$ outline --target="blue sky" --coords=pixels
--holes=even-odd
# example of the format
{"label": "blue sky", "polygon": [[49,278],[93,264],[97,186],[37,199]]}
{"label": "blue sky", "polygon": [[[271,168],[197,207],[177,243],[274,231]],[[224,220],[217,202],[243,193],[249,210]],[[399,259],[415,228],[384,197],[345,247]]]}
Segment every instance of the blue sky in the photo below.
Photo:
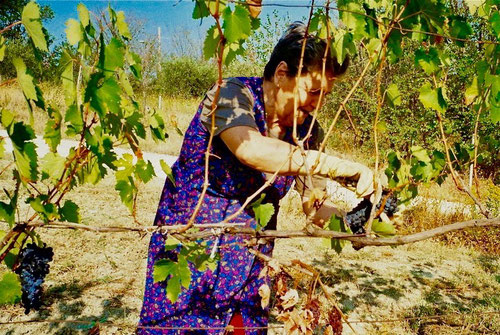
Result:
{"label": "blue sky", "polygon": [[[139,0],[131,1],[125,0],[103,1],[99,0],[87,1],[55,0],[39,0],[38,3],[44,5],[50,5],[55,14],[55,18],[44,25],[59,43],[65,36],[65,22],[70,18],[77,18],[76,6],[80,3],[85,4],[90,11],[98,12],[107,8],[108,3],[116,10],[124,11],[128,20],[141,22],[146,35],[156,35],[159,26],[162,32],[162,46],[164,50],[168,50],[175,34],[188,34],[190,39],[201,46],[206,31],[213,23],[213,19],[207,18],[200,24],[200,20],[195,20],[191,17],[194,4],[191,0],[161,0],[157,1]],[[288,15],[292,21],[301,19],[308,14],[308,9],[299,7],[291,8],[272,6],[274,4],[306,5],[311,2],[307,0],[264,0],[264,4],[270,4],[262,9],[261,18],[265,18],[267,14],[272,14],[274,9],[282,16]]]}

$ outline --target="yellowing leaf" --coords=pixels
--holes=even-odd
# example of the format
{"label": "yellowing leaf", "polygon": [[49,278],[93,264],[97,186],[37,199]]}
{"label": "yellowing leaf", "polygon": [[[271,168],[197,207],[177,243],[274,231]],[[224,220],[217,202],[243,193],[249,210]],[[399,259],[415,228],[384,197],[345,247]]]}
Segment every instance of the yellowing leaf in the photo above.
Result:
{"label": "yellowing leaf", "polygon": [[25,27],[28,34],[37,48],[43,51],[48,51],[46,38],[42,28],[40,17],[39,5],[32,1],[25,6],[22,12],[22,17],[21,21]]}
{"label": "yellowing leaf", "polygon": [[70,19],[66,21],[66,27],[65,31],[67,36],[68,41],[70,45],[74,45],[78,43],[83,38],[83,34],[81,28],[80,22],[74,19]]}
{"label": "yellowing leaf", "polygon": [[119,11],[117,14],[117,20],[116,24],[120,35],[128,40],[132,38],[132,37],[127,24],[125,20],[125,15],[123,11]]}
{"label": "yellowing leaf", "polygon": [[476,76],[475,76],[470,86],[467,87],[465,93],[465,101],[466,105],[470,105],[476,98],[479,94],[479,89],[478,80]]}
{"label": "yellowing leaf", "polygon": [[18,276],[14,273],[9,271],[5,273],[0,281],[0,305],[5,304],[14,303],[18,302],[21,298],[21,285]]}
{"label": "yellowing leaf", "polygon": [[263,284],[263,285],[259,287],[258,293],[261,298],[262,298],[261,303],[262,309],[266,309],[269,305],[270,299],[270,289],[268,285],[267,284]]}
{"label": "yellowing leaf", "polygon": [[90,21],[90,17],[89,12],[87,8],[84,4],[80,3],[81,4],[78,4],[77,8],[79,19],[83,27],[87,27],[89,25]]}

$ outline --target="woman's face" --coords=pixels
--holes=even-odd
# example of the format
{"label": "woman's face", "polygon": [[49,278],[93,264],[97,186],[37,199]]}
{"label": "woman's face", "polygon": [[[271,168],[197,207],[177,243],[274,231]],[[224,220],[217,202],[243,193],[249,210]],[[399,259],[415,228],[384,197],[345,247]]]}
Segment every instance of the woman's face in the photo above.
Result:
{"label": "woman's face", "polygon": [[322,79],[321,69],[303,74],[299,78],[284,76],[277,78],[278,88],[276,95],[276,111],[280,125],[287,127],[293,126],[294,112],[294,90],[297,85],[297,125],[302,124],[310,113],[314,112],[320,102],[319,99],[322,86],[324,90],[321,105],[325,100],[325,95],[331,92],[333,85],[335,79],[327,75]]}

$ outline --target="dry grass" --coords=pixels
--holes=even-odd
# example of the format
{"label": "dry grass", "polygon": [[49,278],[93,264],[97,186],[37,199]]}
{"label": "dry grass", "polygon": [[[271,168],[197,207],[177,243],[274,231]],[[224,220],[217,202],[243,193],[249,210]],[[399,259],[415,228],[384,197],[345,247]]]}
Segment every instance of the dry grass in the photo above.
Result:
{"label": "dry grass", "polygon": [[[360,334],[442,334],[445,328],[451,330],[450,334],[458,334],[466,326],[473,330],[500,331],[498,316],[474,316],[474,312],[492,311],[500,309],[500,266],[498,257],[490,257],[464,247],[449,247],[440,243],[427,241],[397,248],[365,248],[357,252],[348,246],[341,256],[327,248],[321,239],[292,239],[277,241],[274,256],[281,261],[299,259],[318,268],[331,293],[335,295],[341,307],[350,319],[379,319],[409,317],[456,312],[469,314],[464,322],[462,318],[445,318],[437,323],[428,320],[385,324],[354,324]],[[101,234],[81,231],[37,229],[43,240],[54,248],[55,256],[47,282],[42,311],[25,316],[19,304],[0,307],[0,322],[17,320],[50,319],[93,321],[106,321],[133,326],[137,321],[141,306],[145,276],[148,236],[142,238],[135,233]],[[97,186],[82,186],[72,193],[70,198],[80,205],[84,223],[91,225],[135,225],[114,189],[114,179],[109,177]],[[61,323],[0,326],[0,334],[87,334],[89,326]],[[156,179],[141,189],[138,212],[140,224],[148,225],[152,222],[163,181]],[[279,229],[300,229],[304,223],[304,217],[298,209],[298,194],[292,193],[283,200],[279,220]],[[133,327],[102,327],[102,334],[133,334]],[[304,278],[299,284],[303,289],[309,282]],[[1,187],[8,185],[8,178],[2,178]],[[326,308],[331,308],[323,298]],[[471,331],[462,334],[475,334]]]}
{"label": "dry grass", "polygon": [[[162,108],[160,112],[165,121],[168,137],[165,142],[156,142],[151,139],[148,132],[145,140],[141,140],[141,148],[146,151],[150,151],[163,154],[178,155],[180,148],[182,144],[183,136],[177,132],[177,127],[182,134],[187,128],[201,100],[192,98],[193,99],[163,97],[162,102]],[[23,121],[33,127],[37,135],[43,135],[45,126],[48,116],[43,110],[35,107],[31,118],[27,104],[20,88],[16,83],[9,86],[0,88],[0,106],[16,113],[16,117],[18,121]],[[65,110],[64,98],[60,93],[62,88],[45,84],[41,84],[41,88],[44,93],[45,102],[61,111]],[[158,103],[158,96],[149,95],[151,96],[142,97],[138,98],[143,112],[146,117],[145,121],[147,125],[147,113],[152,113],[153,109],[157,109]],[[63,126],[62,133],[63,138],[68,138],[65,134],[65,129]]]}

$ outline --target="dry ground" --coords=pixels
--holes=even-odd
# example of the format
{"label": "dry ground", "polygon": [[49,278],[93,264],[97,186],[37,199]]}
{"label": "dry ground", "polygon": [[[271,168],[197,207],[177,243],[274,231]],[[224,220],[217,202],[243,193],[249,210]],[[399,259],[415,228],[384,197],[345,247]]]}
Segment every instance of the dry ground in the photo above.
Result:
{"label": "dry ground", "polygon": [[[396,318],[459,312],[466,316],[434,320],[373,324],[353,324],[360,334],[490,334],[495,331],[500,333],[500,318],[496,315],[473,316],[473,312],[500,311],[500,265],[497,257],[492,257],[464,248],[448,247],[437,242],[428,241],[396,248],[379,248],[371,247],[356,251],[349,247],[340,255],[325,247],[322,240],[294,240],[280,240],[275,247],[275,257],[279,260],[299,259],[320,269],[325,282],[351,320]],[[108,321],[125,326],[102,327],[102,334],[131,334],[140,312],[145,276],[148,236],[142,237],[135,233],[97,233],[81,231],[38,229],[43,240],[54,248],[55,256],[47,280],[43,310],[25,316],[20,304],[0,307],[0,322],[11,321],[49,319],[95,321]],[[96,186],[82,187],[69,197],[81,206],[83,222],[90,225],[135,225],[119,200],[111,177]],[[0,325],[0,334],[86,334],[91,325],[66,323],[62,322],[20,325]],[[144,226],[152,222],[163,181],[156,179],[143,187],[139,201],[138,216]],[[303,218],[297,207],[296,193],[284,199],[279,227],[297,229],[303,224]],[[346,327],[345,334],[351,333]]]}

